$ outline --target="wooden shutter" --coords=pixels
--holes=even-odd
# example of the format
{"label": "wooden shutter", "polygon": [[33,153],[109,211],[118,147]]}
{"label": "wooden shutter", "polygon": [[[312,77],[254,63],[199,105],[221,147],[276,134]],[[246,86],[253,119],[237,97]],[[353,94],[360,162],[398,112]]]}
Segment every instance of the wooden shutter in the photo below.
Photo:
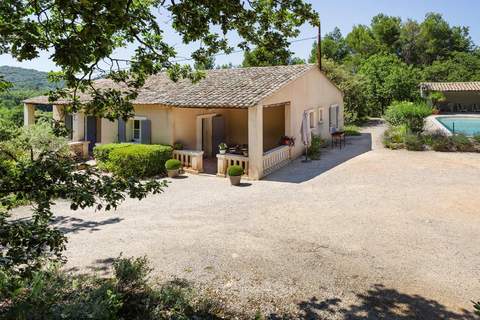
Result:
{"label": "wooden shutter", "polygon": [[69,139],[72,139],[73,137],[73,118],[72,114],[68,113],[66,115],[65,113],[64,124],[65,126],[68,131],[69,135]]}
{"label": "wooden shutter", "polygon": [[141,139],[141,143],[144,144],[150,144],[151,142],[151,121],[147,119],[146,120],[142,120],[140,121]]}
{"label": "wooden shutter", "polygon": [[126,121],[122,119],[119,119],[118,122],[118,140],[121,144],[122,143],[126,142]]}
{"label": "wooden shutter", "polygon": [[333,119],[332,112],[332,108],[330,105],[329,110],[329,127],[332,128],[333,128]]}
{"label": "wooden shutter", "polygon": [[335,121],[336,125],[336,128],[339,128],[339,117],[340,107],[337,105],[335,108],[335,112],[336,122]]}

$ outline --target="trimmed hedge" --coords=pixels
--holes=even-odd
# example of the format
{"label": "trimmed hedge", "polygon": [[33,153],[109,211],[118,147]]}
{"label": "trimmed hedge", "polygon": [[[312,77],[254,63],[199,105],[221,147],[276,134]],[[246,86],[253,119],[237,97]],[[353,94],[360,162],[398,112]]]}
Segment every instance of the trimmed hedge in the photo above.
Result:
{"label": "trimmed hedge", "polygon": [[149,177],[165,173],[165,162],[172,157],[172,146],[160,145],[134,144],[111,144],[100,146],[94,149],[94,154],[98,163],[100,168],[109,171],[116,175],[124,177]]}
{"label": "trimmed hedge", "polygon": [[244,174],[244,171],[242,167],[237,165],[233,165],[228,168],[228,175],[231,176],[240,176]]}
{"label": "trimmed hedge", "polygon": [[423,131],[424,123],[424,119],[428,116],[432,114],[433,110],[431,107],[424,103],[419,103],[409,102],[403,101],[405,102],[395,102],[386,109],[385,115],[385,119],[390,125],[394,126],[405,125],[414,133],[418,133]]}
{"label": "trimmed hedge", "polygon": [[175,159],[168,159],[165,164],[165,168],[168,170],[176,170],[181,168],[181,162],[179,160]]}

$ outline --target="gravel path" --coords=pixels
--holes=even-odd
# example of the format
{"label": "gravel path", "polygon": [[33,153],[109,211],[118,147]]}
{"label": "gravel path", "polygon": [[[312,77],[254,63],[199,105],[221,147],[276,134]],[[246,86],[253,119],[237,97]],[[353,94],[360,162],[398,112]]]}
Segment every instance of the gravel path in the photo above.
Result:
{"label": "gravel path", "polygon": [[225,298],[232,307],[254,312],[259,308],[273,318],[286,312],[299,312],[298,317],[309,319],[474,319],[473,315],[461,309],[472,310],[471,299],[480,299],[480,154],[393,151],[382,149],[380,142],[383,125],[371,125],[361,137],[349,138],[346,149],[326,151],[321,160],[303,164],[298,160],[261,181],[248,182],[241,187],[231,187],[226,179],[207,176],[189,176],[185,179],[174,180],[164,194],[149,197],[141,202],[129,200],[114,213],[70,212],[66,203],[57,204],[58,223],[68,234],[68,268],[82,271],[94,269],[100,272],[121,252],[126,256],[149,255],[161,280],[176,277],[186,278]]}

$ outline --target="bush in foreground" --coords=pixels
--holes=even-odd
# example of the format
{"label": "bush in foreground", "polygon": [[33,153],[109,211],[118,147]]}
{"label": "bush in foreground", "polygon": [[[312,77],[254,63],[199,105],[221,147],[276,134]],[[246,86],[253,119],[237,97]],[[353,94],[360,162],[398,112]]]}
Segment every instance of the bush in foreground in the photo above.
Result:
{"label": "bush in foreground", "polygon": [[233,165],[228,168],[228,175],[231,176],[242,176],[244,173],[244,171],[242,167],[237,165]]}
{"label": "bush in foreground", "polygon": [[405,137],[405,146],[407,150],[414,151],[423,151],[424,149],[424,145],[422,137],[420,135],[412,134],[407,134]]}
{"label": "bush in foreground", "polygon": [[405,125],[400,125],[398,126],[393,126],[387,129],[384,134],[383,139],[384,146],[390,149],[401,149],[405,147],[405,138],[407,134],[407,129]]}
{"label": "bush in foreground", "polygon": [[166,170],[177,170],[181,168],[181,162],[179,160],[175,159],[170,159],[166,161],[165,166]]}
{"label": "bush in foreground", "polygon": [[214,304],[205,299],[200,299],[188,283],[179,279],[160,286],[155,286],[150,282],[149,277],[151,271],[147,258],[141,258],[120,258],[114,261],[114,269],[113,276],[105,278],[84,275],[78,276],[61,271],[57,267],[53,267],[35,272],[31,278],[19,280],[4,272],[0,272],[1,295],[0,300],[0,317],[8,319],[193,319],[217,319],[221,309]]}
{"label": "bush in foreground", "polygon": [[414,133],[418,133],[422,131],[424,126],[424,120],[427,116],[431,115],[433,111],[432,108],[425,103],[417,102],[418,103],[403,101],[405,102],[395,102],[386,109],[385,118],[388,123],[393,126],[405,125],[408,129]]}
{"label": "bush in foreground", "polygon": [[167,160],[171,158],[173,150],[171,146],[161,145],[131,144],[107,144],[95,148],[94,153],[100,168],[122,177],[150,177],[165,173],[165,164]]}
{"label": "bush in foreground", "polygon": [[312,135],[311,145],[309,146],[308,151],[308,155],[311,159],[316,160],[320,159],[321,149],[325,144],[325,140],[323,140],[320,136],[316,135]]}

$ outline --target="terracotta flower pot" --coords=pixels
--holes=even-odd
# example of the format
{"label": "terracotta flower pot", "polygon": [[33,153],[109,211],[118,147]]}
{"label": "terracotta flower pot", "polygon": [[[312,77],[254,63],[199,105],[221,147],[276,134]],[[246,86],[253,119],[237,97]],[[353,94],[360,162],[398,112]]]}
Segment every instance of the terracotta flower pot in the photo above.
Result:
{"label": "terracotta flower pot", "polygon": [[241,176],[229,176],[230,181],[232,186],[237,186],[239,185],[241,180]]}
{"label": "terracotta flower pot", "polygon": [[172,170],[167,170],[168,177],[173,178],[178,176],[179,174],[179,169],[174,169]]}

